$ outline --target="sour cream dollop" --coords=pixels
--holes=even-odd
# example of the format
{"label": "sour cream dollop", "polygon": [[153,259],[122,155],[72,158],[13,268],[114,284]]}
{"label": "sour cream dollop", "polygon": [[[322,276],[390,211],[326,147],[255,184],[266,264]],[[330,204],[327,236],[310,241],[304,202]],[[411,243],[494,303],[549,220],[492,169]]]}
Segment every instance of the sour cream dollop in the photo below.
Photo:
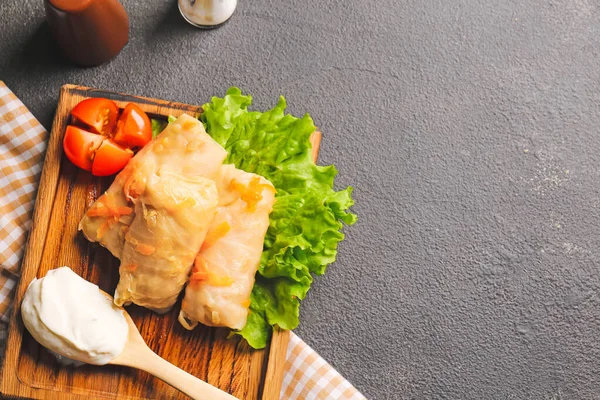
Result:
{"label": "sour cream dollop", "polygon": [[21,307],[22,318],[26,328],[35,339],[45,347],[61,356],[90,364],[103,365],[120,355],[124,348],[128,335],[128,325],[122,310],[115,305],[110,298],[104,295],[97,286],[85,280],[66,266],[48,272],[44,278],[32,280],[26,292]]}

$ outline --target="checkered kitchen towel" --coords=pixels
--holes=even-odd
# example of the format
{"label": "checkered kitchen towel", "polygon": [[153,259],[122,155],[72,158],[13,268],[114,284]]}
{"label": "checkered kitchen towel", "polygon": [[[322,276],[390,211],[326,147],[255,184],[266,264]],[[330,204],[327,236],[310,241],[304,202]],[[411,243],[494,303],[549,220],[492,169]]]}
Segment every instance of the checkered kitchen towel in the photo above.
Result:
{"label": "checkered kitchen towel", "polygon": [[33,206],[46,144],[47,132],[28,110],[0,80],[0,267],[0,316],[2,321],[6,322],[20,265],[27,234],[31,221],[31,213]]}
{"label": "checkered kitchen towel", "polygon": [[288,349],[281,395],[281,399],[300,400],[308,399],[323,400],[338,399],[359,400],[366,398],[359,392],[332,367],[311,348],[296,335],[292,331]]}
{"label": "checkered kitchen towel", "polygon": [[[31,221],[31,215],[41,171],[48,133],[8,88],[0,81],[0,317],[0,350],[2,355],[6,337],[6,326],[26,240]],[[364,398],[357,390],[305,343],[292,332],[287,354],[286,367],[281,395],[281,399],[316,399],[320,400],[339,399],[357,400]]]}

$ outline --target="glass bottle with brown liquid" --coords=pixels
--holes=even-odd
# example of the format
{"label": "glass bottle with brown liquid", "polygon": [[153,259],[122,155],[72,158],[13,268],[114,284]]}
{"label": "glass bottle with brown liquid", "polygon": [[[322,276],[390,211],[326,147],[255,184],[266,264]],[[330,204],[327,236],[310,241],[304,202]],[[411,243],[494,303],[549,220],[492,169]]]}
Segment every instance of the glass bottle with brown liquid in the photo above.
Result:
{"label": "glass bottle with brown liquid", "polygon": [[59,46],[66,57],[75,63],[87,67],[99,65],[109,60],[118,54],[128,41],[129,25],[128,15],[119,0],[44,0],[49,27]]}

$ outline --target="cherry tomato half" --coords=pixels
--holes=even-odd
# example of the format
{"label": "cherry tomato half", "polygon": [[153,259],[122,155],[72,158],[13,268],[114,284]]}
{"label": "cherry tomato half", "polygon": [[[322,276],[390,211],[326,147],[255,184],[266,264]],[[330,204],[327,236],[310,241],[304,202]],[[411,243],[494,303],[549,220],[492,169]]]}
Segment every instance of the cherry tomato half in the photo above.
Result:
{"label": "cherry tomato half", "polygon": [[64,151],[70,161],[77,166],[88,171],[97,176],[106,176],[114,174],[120,171],[126,165],[133,155],[133,151],[127,148],[122,147],[101,135],[89,132],[74,126],[68,125],[63,142]]}
{"label": "cherry tomato half", "polygon": [[92,174],[96,176],[107,176],[115,174],[125,167],[126,165],[133,156],[133,151],[127,148],[123,148],[109,139],[105,139],[96,151],[92,167]]}
{"label": "cherry tomato half", "polygon": [[110,136],[113,131],[119,115],[119,109],[115,102],[105,98],[89,98],[78,103],[73,109],[71,113],[75,118],[75,122],[79,122],[87,126],[92,132],[106,136]]}
{"label": "cherry tomato half", "polygon": [[89,132],[74,126],[69,125],[67,127],[63,142],[64,151],[71,162],[80,168],[91,172],[93,163],[94,153],[101,145],[105,138],[103,136]]}
{"label": "cherry tomato half", "polygon": [[117,123],[113,138],[116,143],[131,148],[144,147],[152,138],[152,131],[151,122],[146,113],[135,104],[129,103],[123,111]]}
{"label": "cherry tomato half", "polygon": [[113,101],[103,98],[92,98],[81,101],[72,109],[73,123],[80,126],[69,125],[66,130],[63,145],[65,153],[74,164],[83,169],[90,171],[97,176],[106,176],[115,174],[125,167],[134,154],[134,150],[142,147],[152,140],[152,128],[150,119],[143,110],[133,103],[128,104],[119,119],[119,108]]}

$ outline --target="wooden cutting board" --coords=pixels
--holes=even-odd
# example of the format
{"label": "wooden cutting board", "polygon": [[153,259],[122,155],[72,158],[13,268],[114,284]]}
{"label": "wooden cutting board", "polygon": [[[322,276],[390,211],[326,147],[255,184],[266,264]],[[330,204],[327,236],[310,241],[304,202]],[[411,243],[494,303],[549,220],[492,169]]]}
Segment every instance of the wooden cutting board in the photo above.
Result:
{"label": "wooden cutting board", "polygon": [[[66,85],[62,87],[40,181],[30,235],[26,248],[10,324],[0,390],[3,395],[14,398],[59,399],[181,399],[188,398],[168,385],[144,372],[122,367],[85,365],[79,368],[63,367],[25,331],[20,315],[20,304],[27,287],[34,277],[43,277],[48,270],[67,265],[84,278],[96,284],[104,291],[113,293],[119,278],[119,262],[105,248],[89,242],[77,230],[78,224],[86,209],[109,187],[113,177],[100,178],[74,167],[62,152],[62,141],[66,126],[70,121],[70,111],[81,100],[91,97],[104,97],[112,99],[122,108],[129,102],[135,103],[152,117],[166,119],[168,115],[178,116],[183,113],[198,116],[202,111],[200,106],[190,105],[105,91],[73,85]],[[227,340],[228,330],[200,326],[190,333],[177,322],[178,302],[170,313],[161,316],[136,306],[127,308],[150,348],[162,357],[177,366],[241,399],[254,400],[278,400],[290,331],[276,330],[270,342],[264,350],[254,350],[238,337]],[[313,156],[316,162],[321,135],[317,133],[310,139],[313,143]]]}

